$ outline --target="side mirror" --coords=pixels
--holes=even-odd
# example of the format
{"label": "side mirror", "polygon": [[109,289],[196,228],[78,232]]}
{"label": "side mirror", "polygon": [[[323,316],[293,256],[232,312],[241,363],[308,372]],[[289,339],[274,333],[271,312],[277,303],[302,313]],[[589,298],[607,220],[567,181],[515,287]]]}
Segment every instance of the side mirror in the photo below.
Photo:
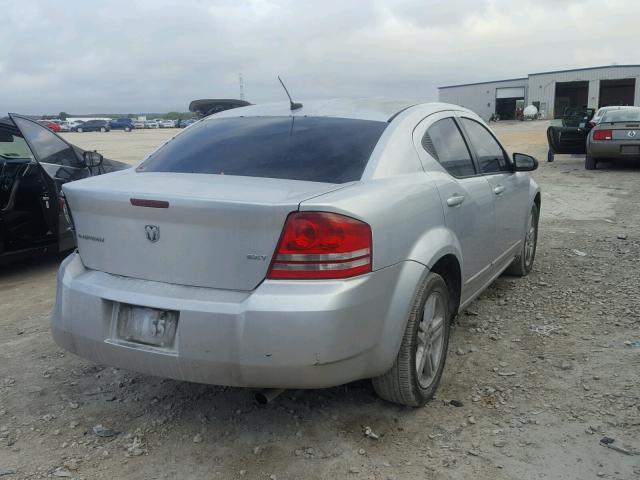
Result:
{"label": "side mirror", "polygon": [[83,159],[86,166],[90,168],[97,167],[101,165],[103,161],[103,156],[95,151],[85,151],[83,154]]}
{"label": "side mirror", "polygon": [[525,154],[519,153],[513,153],[513,159],[514,171],[516,172],[521,171],[526,172],[536,170],[538,167],[538,161],[533,157]]}

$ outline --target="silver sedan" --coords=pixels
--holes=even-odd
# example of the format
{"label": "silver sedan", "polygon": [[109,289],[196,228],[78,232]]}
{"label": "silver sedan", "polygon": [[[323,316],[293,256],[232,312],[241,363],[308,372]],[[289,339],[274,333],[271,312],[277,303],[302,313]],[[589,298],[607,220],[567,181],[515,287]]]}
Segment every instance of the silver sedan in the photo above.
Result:
{"label": "silver sedan", "polygon": [[505,271],[517,275],[528,275],[535,259],[541,191],[527,172],[537,168],[536,159],[520,153],[510,158],[488,126],[473,112],[450,104],[403,104],[398,102],[361,100],[251,106],[220,112],[191,126],[155,151],[136,168],[66,184],[64,188],[79,248],[61,264],[52,328],[56,342],[71,352],[101,363],[160,376],[205,383],[262,388],[319,388],[371,377],[380,397],[403,405],[420,406],[434,395],[444,368],[453,317]]}

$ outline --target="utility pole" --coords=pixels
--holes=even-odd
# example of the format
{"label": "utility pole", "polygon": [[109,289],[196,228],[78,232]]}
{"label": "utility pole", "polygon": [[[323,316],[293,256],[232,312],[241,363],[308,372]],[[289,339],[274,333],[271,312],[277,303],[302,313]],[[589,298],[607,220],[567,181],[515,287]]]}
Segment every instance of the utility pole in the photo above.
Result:
{"label": "utility pole", "polygon": [[243,100],[244,100],[245,96],[244,95],[244,85],[242,72],[238,73],[239,87],[240,99]]}

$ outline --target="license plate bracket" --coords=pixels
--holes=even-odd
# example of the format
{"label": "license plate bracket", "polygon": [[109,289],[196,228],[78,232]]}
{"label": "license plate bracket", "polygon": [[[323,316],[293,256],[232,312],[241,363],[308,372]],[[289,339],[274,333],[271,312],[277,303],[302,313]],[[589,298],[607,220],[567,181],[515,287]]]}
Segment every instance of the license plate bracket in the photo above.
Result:
{"label": "license plate bracket", "polygon": [[171,350],[175,348],[177,328],[179,317],[179,312],[119,303],[114,305],[113,325],[112,332],[116,340]]}
{"label": "license plate bracket", "polygon": [[621,154],[630,155],[639,155],[640,153],[640,146],[638,145],[625,145],[621,146]]}

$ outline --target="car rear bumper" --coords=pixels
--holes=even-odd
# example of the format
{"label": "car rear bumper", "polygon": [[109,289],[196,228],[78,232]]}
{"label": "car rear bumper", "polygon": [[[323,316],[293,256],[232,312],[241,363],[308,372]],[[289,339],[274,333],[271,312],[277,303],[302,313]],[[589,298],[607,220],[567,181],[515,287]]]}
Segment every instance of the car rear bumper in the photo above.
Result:
{"label": "car rear bumper", "polygon": [[591,141],[588,146],[588,152],[593,158],[600,159],[640,159],[640,141],[636,142],[609,140],[611,141]]}
{"label": "car rear bumper", "polygon": [[[59,270],[56,304],[51,322],[54,339],[62,347],[80,356],[101,363],[153,375],[203,383],[246,387],[315,388],[332,386],[378,375],[390,368],[396,356],[417,285],[425,272],[425,266],[415,262],[405,262],[348,280],[330,281],[265,281],[252,292],[248,292],[181,286],[122,277],[86,269],[75,252],[63,262]],[[114,308],[120,303],[178,311],[179,317],[175,345],[172,350],[129,343],[118,338],[112,325]]]}

